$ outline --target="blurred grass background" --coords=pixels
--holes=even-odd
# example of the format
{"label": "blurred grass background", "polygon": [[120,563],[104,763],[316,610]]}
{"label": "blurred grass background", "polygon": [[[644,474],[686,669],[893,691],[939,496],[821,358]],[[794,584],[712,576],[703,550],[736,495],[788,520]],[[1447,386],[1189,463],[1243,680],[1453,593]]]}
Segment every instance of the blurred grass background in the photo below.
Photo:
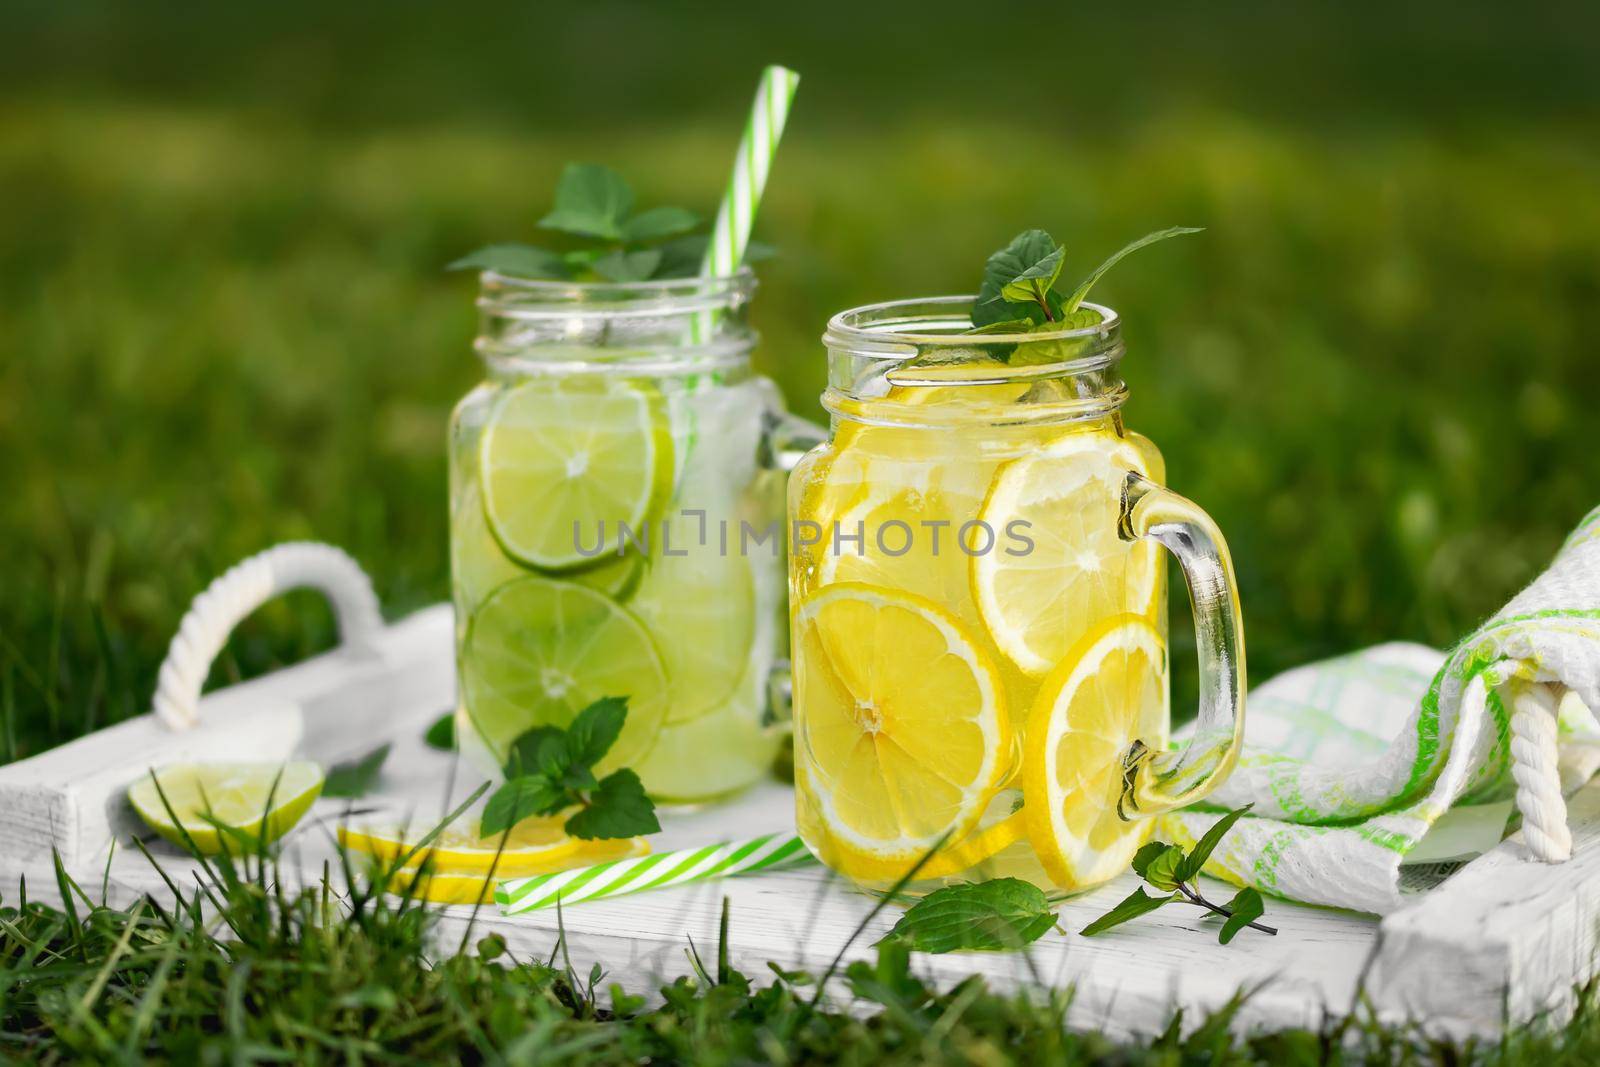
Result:
{"label": "blurred grass background", "polygon": [[[1043,226],[1067,242],[1072,274],[1132,237],[1168,224],[1205,225],[1207,234],[1140,254],[1096,291],[1128,319],[1129,422],[1163,445],[1173,485],[1206,505],[1228,533],[1240,573],[1253,677],[1384,638],[1448,643],[1531,577],[1600,493],[1600,459],[1590,433],[1600,395],[1600,15],[1592,5],[1161,3],[1024,10],[836,3],[711,9],[683,3],[276,5],[94,4],[11,0],[0,13],[0,618],[0,760],[19,757],[146,706],[163,648],[191,596],[226,565],[279,539],[315,536],[345,546],[369,568],[392,615],[446,596],[443,431],[450,406],[475,381],[473,283],[441,265],[490,239],[528,239],[566,160],[604,161],[628,174],[645,201],[714,209],[759,65],[781,60],[805,76],[758,229],[783,255],[762,269],[760,361],[800,411],[814,414],[824,371],[817,338],[830,312],[866,301],[974,289],[985,255],[1023,227]],[[218,677],[254,673],[328,643],[331,623],[311,599],[294,599],[255,618],[235,637]]]}

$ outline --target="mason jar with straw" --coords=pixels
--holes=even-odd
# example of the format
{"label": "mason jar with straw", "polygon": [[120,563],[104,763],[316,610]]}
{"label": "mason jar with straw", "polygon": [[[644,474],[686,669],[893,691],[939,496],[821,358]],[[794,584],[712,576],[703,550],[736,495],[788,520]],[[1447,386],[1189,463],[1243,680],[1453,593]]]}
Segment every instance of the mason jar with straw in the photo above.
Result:
{"label": "mason jar with straw", "polygon": [[463,752],[494,777],[515,739],[536,726],[565,727],[582,708],[603,697],[627,698],[622,732],[596,773],[632,767],[656,801],[697,804],[733,795],[766,774],[784,738],[783,710],[768,706],[785,671],[784,458],[810,447],[818,431],[787,414],[776,386],[750,369],[755,336],[746,317],[757,282],[741,261],[798,77],[773,66],[764,73],[699,277],[620,282],[540,281],[486,269],[481,276],[478,352],[487,373],[454,410],[449,441],[452,572],[460,678],[457,732]]}

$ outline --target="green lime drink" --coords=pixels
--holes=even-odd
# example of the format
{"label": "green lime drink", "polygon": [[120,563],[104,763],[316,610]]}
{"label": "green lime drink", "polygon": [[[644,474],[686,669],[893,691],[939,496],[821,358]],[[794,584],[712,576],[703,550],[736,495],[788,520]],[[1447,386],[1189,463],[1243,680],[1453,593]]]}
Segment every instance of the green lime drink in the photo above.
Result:
{"label": "green lime drink", "polygon": [[[628,698],[627,724],[599,772],[631,766],[658,800],[695,803],[735,793],[766,773],[785,735],[780,710],[768,706],[774,678],[786,669],[782,459],[812,431],[785,414],[773,385],[749,370],[753,337],[743,315],[754,284],[750,274],[618,284],[516,280],[491,271],[483,274],[482,332],[477,344],[488,376],[460,402],[452,418],[450,444],[452,569],[463,749],[492,774],[513,739],[536,725],[566,726],[588,703],[608,695]],[[716,315],[709,339],[701,326],[709,309]]]}

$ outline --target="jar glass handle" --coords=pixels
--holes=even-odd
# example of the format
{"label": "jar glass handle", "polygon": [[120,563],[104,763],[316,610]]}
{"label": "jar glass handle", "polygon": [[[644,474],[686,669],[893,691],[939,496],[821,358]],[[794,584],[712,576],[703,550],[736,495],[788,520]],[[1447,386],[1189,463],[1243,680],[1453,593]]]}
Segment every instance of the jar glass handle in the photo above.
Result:
{"label": "jar glass handle", "polygon": [[764,438],[770,454],[772,467],[787,474],[793,471],[800,461],[809,451],[828,440],[829,434],[827,428],[785,410],[769,410],[767,427]]}
{"label": "jar glass handle", "polygon": [[1245,713],[1245,653],[1236,579],[1225,540],[1213,520],[1193,502],[1132,471],[1125,481],[1119,532],[1125,541],[1148,539],[1161,543],[1177,558],[1188,587],[1195,626],[1200,686],[1198,721],[1191,741],[1179,751],[1156,752],[1137,741],[1127,754],[1122,812],[1126,818],[1149,817],[1197,801],[1217,787],[1234,767],[1240,751]]}
{"label": "jar glass handle", "polygon": [[[764,464],[786,476],[791,473],[806,454],[829,439],[829,428],[787,411],[775,389],[768,400],[763,436]],[[770,729],[787,731],[792,723],[792,689],[791,662],[786,656],[774,661],[768,676],[766,711],[763,723]],[[787,536],[780,536],[780,544],[787,544]]]}

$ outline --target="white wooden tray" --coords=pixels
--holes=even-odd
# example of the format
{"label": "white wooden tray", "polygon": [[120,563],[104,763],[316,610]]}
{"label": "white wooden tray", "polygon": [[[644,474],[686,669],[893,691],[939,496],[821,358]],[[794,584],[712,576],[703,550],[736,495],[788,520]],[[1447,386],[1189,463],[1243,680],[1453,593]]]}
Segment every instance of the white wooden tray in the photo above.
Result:
{"label": "white wooden tray", "polygon": [[[1048,933],[1028,955],[975,953],[917,957],[916,965],[947,984],[979,972],[1000,988],[1043,982],[1077,987],[1070,1021],[1116,1034],[1148,1033],[1165,1025],[1176,1007],[1191,1013],[1220,1005],[1240,988],[1253,989],[1240,1024],[1263,1027],[1312,1026],[1366,1004],[1385,1021],[1415,1020],[1442,1034],[1492,1033],[1505,1023],[1570,1009],[1574,986],[1596,973],[1596,920],[1600,905],[1600,785],[1591,785],[1570,803],[1575,856],[1559,867],[1532,862],[1516,837],[1472,862],[1407,908],[1384,919],[1275,901],[1268,908],[1279,937],[1243,935],[1228,948],[1188,908],[1161,912],[1098,939]],[[426,748],[421,733],[454,702],[451,608],[440,604],[384,629],[357,651],[344,650],[205,696],[198,728],[173,734],[147,714],[0,770],[0,897],[12,901],[21,877],[31,898],[56,899],[51,848],[92,896],[106,883],[109,904],[125,904],[148,892],[165,902],[171,891],[127,839],[143,832],[122,801],[123,789],[150,766],[183,758],[276,759],[296,752],[327,765],[361,755],[386,740],[394,744],[376,795],[362,800],[441,809],[476,786],[451,756]],[[640,993],[689,969],[684,953],[691,936],[703,953],[716,941],[721,898],[730,898],[732,959],[749,975],[764,975],[766,962],[821,971],[844,946],[874,904],[817,866],[573,905],[562,912],[568,947],[580,974],[597,961],[625,988]],[[668,816],[656,847],[672,848],[793,826],[791,794],[774,781],[722,807]],[[285,845],[284,875],[315,882],[333,849],[333,827],[350,802],[324,799]],[[546,959],[555,943],[555,912],[506,917],[486,905],[475,921],[501,933],[519,956]],[[1061,926],[1073,932],[1132,890],[1132,876],[1062,905]],[[850,948],[846,959],[871,958],[871,945],[898,914],[891,907]],[[471,908],[448,908],[440,928],[441,944],[458,945]],[[188,859],[158,842],[151,845],[169,871],[197,876]]]}

